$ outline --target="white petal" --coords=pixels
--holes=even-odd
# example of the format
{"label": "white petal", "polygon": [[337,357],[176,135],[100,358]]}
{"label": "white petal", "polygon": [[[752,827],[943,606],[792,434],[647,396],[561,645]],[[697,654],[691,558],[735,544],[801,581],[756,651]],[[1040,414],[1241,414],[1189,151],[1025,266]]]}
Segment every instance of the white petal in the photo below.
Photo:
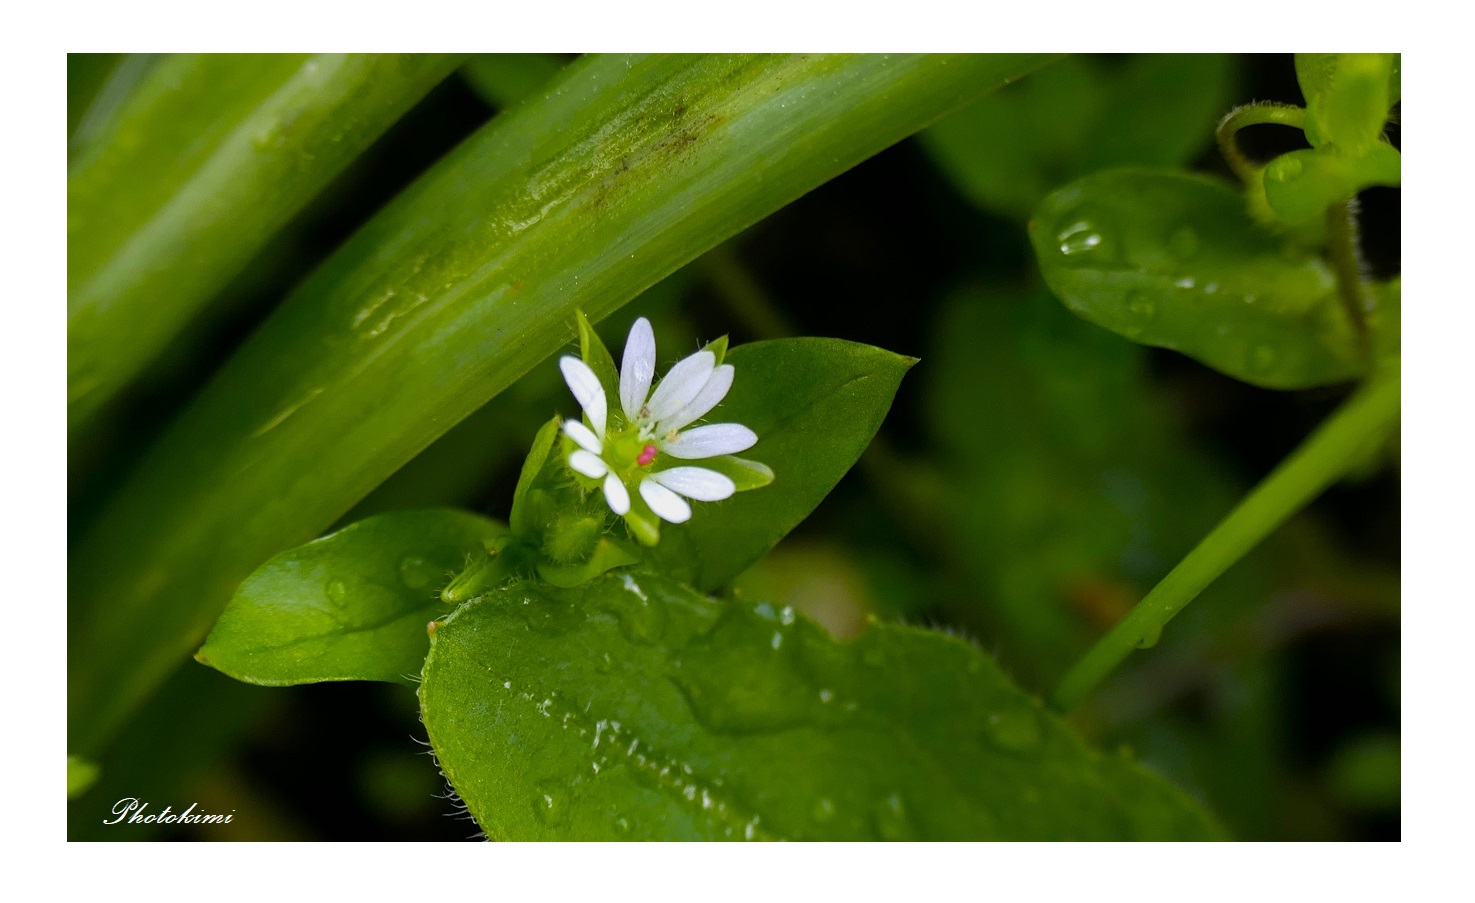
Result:
{"label": "white petal", "polygon": [[584,450],[595,455],[602,454],[602,442],[593,432],[580,421],[572,420],[565,420],[562,425],[563,432],[572,439]]}
{"label": "white petal", "polygon": [[609,469],[605,462],[595,455],[583,450],[576,450],[570,454],[568,461],[571,468],[588,477],[597,479],[606,475]]}
{"label": "white petal", "polygon": [[679,430],[703,416],[719,404],[731,388],[735,371],[731,365],[724,364],[715,368],[711,376],[696,398],[671,416],[660,420],[658,427],[661,432],[671,429]]}
{"label": "white petal", "polygon": [[656,347],[652,329],[648,320],[642,316],[633,324],[624,347],[619,388],[622,407],[628,421],[633,423],[649,394],[655,366]]}
{"label": "white petal", "polygon": [[674,457],[682,459],[697,459],[730,454],[746,450],[756,444],[757,436],[752,430],[739,424],[713,424],[695,428],[681,433],[675,441],[663,443],[661,450]]}
{"label": "white petal", "polygon": [[560,359],[560,368],[571,391],[589,419],[595,435],[602,437],[605,433],[607,404],[604,391],[592,369],[580,359],[572,356],[565,356]]}
{"label": "white petal", "polygon": [[639,488],[641,496],[655,513],[663,519],[672,523],[683,523],[691,517],[691,508],[680,496],[651,479],[647,478],[641,481]]}
{"label": "white petal", "polygon": [[603,489],[608,504],[613,512],[621,517],[630,511],[630,499],[627,489],[614,473],[609,473],[605,478]]}
{"label": "white petal", "polygon": [[715,355],[709,351],[699,351],[678,362],[665,376],[647,403],[652,420],[658,423],[680,410],[697,398],[713,374],[715,366]]}
{"label": "white petal", "polygon": [[736,486],[733,480],[722,474],[705,468],[689,466],[681,466],[653,473],[647,478],[685,497],[699,501],[719,501],[730,497],[736,492]]}

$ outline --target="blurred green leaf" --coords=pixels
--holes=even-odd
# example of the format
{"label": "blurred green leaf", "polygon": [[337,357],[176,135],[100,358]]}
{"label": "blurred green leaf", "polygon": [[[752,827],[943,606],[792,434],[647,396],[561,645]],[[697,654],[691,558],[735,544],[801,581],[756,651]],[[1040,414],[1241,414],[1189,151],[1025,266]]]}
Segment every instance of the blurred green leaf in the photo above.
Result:
{"label": "blurred green leaf", "polygon": [[68,430],[79,428],[158,354],[275,233],[326,184],[453,68],[458,58],[444,55],[263,55],[209,54],[171,56],[150,67],[123,98],[108,98],[119,106],[68,165]]}
{"label": "blurred green leaf", "polygon": [[772,470],[772,485],[763,485],[761,476],[740,459],[714,459],[695,462],[727,473],[742,484],[763,486],[721,502],[700,504],[687,524],[663,526],[661,543],[648,555],[659,569],[709,591],[730,581],[781,540],[820,503],[865,451],[889,408],[902,378],[915,361],[875,347],[833,339],[795,337],[734,347],[725,357],[736,373],[730,393],[708,419],[747,425],[760,439],[744,456]]}
{"label": "blurred green leaf", "polygon": [[1232,71],[1230,57],[1220,54],[1135,54],[1113,65],[1099,59],[1074,56],[1055,62],[1019,82],[947,117],[921,135],[923,144],[963,193],[983,209],[1020,219],[1026,219],[1043,196],[1058,186],[1099,169],[1125,165],[1178,166],[1189,162],[1212,142],[1214,124],[1229,105]]}
{"label": "blurred green leaf", "polygon": [[817,626],[769,604],[720,603],[662,577],[625,573],[559,592],[527,583],[492,593],[459,609],[435,632],[420,691],[423,718],[441,767],[488,835],[497,840],[570,839],[1209,839],[1221,836],[1213,820],[1184,794],[1123,758],[1092,753],[1060,720],[1008,682],[989,658],[960,639],[910,627],[876,624],[853,642],[837,643]]}
{"label": "blurred green leaf", "polygon": [[1228,375],[1265,388],[1293,389],[1350,380],[1362,372],[1356,339],[1337,296],[1334,278],[1324,261],[1285,246],[1251,220],[1238,192],[1213,179],[1179,173],[1124,169],[1097,173],[1057,190],[1042,202],[1031,222],[1030,235],[1045,280],[1055,294],[1078,315],[1134,341],[1180,351]]}
{"label": "blurred green leaf", "polygon": [[147,457],[70,555],[69,728],[77,750],[96,748],[202,638],[237,583],[269,556],[313,537],[406,460],[571,338],[576,308],[597,320],[706,249],[957,106],[1033,69],[1043,58],[1025,55],[691,56],[589,57],[569,67],[546,95],[493,120],[379,214],[295,291],[222,370]]}
{"label": "blurred green leaf", "polygon": [[[1048,683],[1103,630],[1116,622],[1233,503],[1237,494],[1214,460],[1185,436],[1166,399],[1149,382],[1143,349],[1074,317],[1042,289],[970,286],[955,291],[941,309],[924,369],[927,419],[946,490],[939,499],[940,546],[967,588],[944,596],[967,622],[985,627],[1001,658],[1021,680]],[[1241,587],[1229,596],[1251,604],[1258,596]]]}
{"label": "blurred green leaf", "polygon": [[507,532],[505,526],[472,514],[447,509],[390,513],[373,517],[270,559],[241,584],[195,659],[239,680],[272,687],[343,679],[414,683],[429,645],[426,623],[446,613],[439,591],[476,556],[485,556],[489,545]]}
{"label": "blurred green leaf", "polygon": [[100,773],[96,764],[75,756],[67,756],[67,796],[70,800],[83,794],[97,781]]}
{"label": "blurred green leaf", "polygon": [[496,108],[506,110],[547,85],[565,67],[565,60],[556,54],[474,54],[460,68],[460,74],[483,99]]}
{"label": "blurred green leaf", "polygon": [[1307,108],[1306,136],[1314,148],[1334,147],[1343,154],[1359,155],[1379,142],[1391,108],[1399,96],[1399,54],[1356,53],[1352,54],[1296,54],[1295,69]]}
{"label": "blurred green leaf", "polygon": [[1327,768],[1327,781],[1334,796],[1343,803],[1358,809],[1375,810],[1398,809],[1401,797],[1401,761],[1400,738],[1395,734],[1373,734],[1359,737],[1339,749]]}

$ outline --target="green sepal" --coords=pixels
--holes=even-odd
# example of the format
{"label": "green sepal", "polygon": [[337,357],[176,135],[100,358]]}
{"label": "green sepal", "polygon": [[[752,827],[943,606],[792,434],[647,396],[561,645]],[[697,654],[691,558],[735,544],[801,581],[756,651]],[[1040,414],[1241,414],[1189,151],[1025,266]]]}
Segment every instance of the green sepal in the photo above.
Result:
{"label": "green sepal", "polygon": [[622,517],[632,537],[643,546],[656,547],[661,540],[661,520],[649,507],[636,490],[630,493],[630,510]]}
{"label": "green sepal", "polygon": [[715,357],[715,362],[714,366],[720,366],[724,361],[728,350],[729,338],[726,334],[704,346],[701,350],[709,351],[713,353]]}
{"label": "green sepal", "polygon": [[558,437],[562,419],[556,416],[541,427],[536,435],[522,467],[514,494],[509,523],[512,533],[519,537],[525,537],[534,529],[533,506],[530,495]]}
{"label": "green sepal", "polygon": [[538,575],[546,582],[561,588],[573,588],[615,568],[636,564],[641,560],[641,555],[628,545],[607,537],[600,540],[588,560],[582,563],[562,565],[544,561],[537,565]]}
{"label": "green sepal", "polygon": [[729,455],[699,460],[697,466],[723,474],[733,480],[737,493],[765,487],[773,483],[775,477],[774,472],[768,465],[760,462]]}
{"label": "green sepal", "polygon": [[576,315],[578,326],[581,358],[595,374],[604,389],[611,416],[619,409],[619,376],[613,357],[582,310],[577,310]]}

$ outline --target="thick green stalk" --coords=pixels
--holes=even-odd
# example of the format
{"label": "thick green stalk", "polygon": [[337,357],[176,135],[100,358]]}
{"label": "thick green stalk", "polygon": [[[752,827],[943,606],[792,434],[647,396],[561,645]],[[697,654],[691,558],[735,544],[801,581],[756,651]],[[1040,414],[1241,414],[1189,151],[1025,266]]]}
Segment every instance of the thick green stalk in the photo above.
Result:
{"label": "thick green stalk", "polygon": [[[458,57],[447,55],[225,55],[171,56],[147,68],[120,98],[111,86],[80,126],[68,172],[68,424],[72,435],[143,369],[296,212],[458,64]],[[128,73],[139,68],[126,59],[117,69]]]}
{"label": "thick green stalk", "polygon": [[1065,674],[1051,697],[1053,707],[1068,712],[1137,648],[1155,644],[1166,623],[1213,581],[1286,520],[1371,454],[1395,426],[1400,408],[1400,377],[1396,372],[1380,375],[1361,388],[1262,482],[1145,597]]}
{"label": "thick green stalk", "polygon": [[600,319],[680,265],[851,166],[1045,61],[1039,56],[672,56],[587,58],[571,66],[551,87],[475,134],[371,221],[287,299],[161,440],[82,541],[70,564],[69,747],[80,752],[97,749],[204,635],[238,582],[271,554],[310,539],[428,443],[572,338],[577,307]]}

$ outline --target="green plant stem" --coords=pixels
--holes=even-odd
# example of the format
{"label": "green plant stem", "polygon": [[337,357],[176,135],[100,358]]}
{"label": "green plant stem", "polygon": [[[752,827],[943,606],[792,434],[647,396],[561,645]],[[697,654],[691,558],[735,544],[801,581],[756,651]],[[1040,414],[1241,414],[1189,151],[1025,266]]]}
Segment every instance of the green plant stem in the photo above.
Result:
{"label": "green plant stem", "polygon": [[1205,588],[1281,524],[1354,467],[1385,438],[1397,420],[1400,406],[1400,377],[1395,370],[1376,377],[1362,387],[1278,467],[1114,627],[1066,672],[1051,697],[1051,704],[1060,711],[1072,710],[1136,648],[1153,645],[1167,622]]}
{"label": "green plant stem", "polygon": [[1250,184],[1256,173],[1262,167],[1244,155],[1238,147],[1235,137],[1238,131],[1247,126],[1263,124],[1276,124],[1299,128],[1304,128],[1306,113],[1305,108],[1268,102],[1251,104],[1237,108],[1222,118],[1216,130],[1215,136],[1222,154],[1231,168],[1245,184]]}
{"label": "green plant stem", "polygon": [[1329,206],[1326,214],[1328,255],[1335,272],[1340,299],[1357,336],[1361,353],[1365,361],[1371,358],[1371,345],[1366,316],[1373,307],[1366,282],[1359,244],[1356,198]]}

